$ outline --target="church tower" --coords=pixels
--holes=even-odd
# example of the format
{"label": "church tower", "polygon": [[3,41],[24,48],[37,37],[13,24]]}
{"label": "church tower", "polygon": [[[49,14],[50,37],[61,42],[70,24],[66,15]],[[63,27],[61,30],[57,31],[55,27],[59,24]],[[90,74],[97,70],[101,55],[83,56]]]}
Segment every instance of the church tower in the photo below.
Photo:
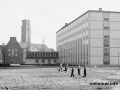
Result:
{"label": "church tower", "polygon": [[21,33],[21,43],[27,43],[27,48],[31,47],[30,46],[31,40],[31,31],[30,20],[29,20],[23,19],[25,20],[22,20]]}

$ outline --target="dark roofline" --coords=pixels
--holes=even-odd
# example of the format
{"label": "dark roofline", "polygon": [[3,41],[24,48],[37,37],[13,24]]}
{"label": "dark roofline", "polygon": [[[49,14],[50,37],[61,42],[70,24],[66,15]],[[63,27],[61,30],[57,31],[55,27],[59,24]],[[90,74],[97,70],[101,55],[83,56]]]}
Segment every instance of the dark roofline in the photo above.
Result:
{"label": "dark roofline", "polygon": [[105,11],[93,10],[89,10],[87,11],[72,21],[66,25],[61,28],[61,29],[56,32],[56,33],[60,31],[72,23],[76,20],[84,15],[89,12],[101,12],[114,13],[120,13],[120,12],[114,11]]}

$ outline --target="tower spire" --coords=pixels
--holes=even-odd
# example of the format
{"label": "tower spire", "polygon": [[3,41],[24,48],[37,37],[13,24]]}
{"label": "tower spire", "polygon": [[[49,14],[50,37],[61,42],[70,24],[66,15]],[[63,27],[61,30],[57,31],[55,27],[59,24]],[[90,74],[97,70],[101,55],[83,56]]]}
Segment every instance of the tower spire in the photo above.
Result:
{"label": "tower spire", "polygon": [[43,34],[42,46],[41,47],[41,51],[45,51],[44,39],[44,35]]}
{"label": "tower spire", "polygon": [[43,39],[42,43],[44,46],[44,36],[43,34]]}

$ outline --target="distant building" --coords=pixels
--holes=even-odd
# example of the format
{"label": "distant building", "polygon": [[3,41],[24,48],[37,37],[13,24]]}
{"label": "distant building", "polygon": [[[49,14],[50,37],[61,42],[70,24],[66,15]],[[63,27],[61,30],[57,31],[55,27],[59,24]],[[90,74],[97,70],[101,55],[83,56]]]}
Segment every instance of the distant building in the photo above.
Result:
{"label": "distant building", "polygon": [[30,20],[24,19],[23,21],[22,19],[21,33],[21,42],[19,43],[22,49],[23,47],[24,51],[24,52],[29,51],[40,51],[45,48],[47,50],[51,50],[44,44],[33,44],[31,41],[31,31]]}
{"label": "distant building", "polygon": [[[23,20],[22,21],[22,25],[21,29],[22,27],[21,34],[21,42],[19,44],[24,51],[23,54],[23,61],[25,61],[25,64],[55,64],[58,62],[58,52],[57,52],[53,49],[52,48],[48,48],[44,43],[44,39],[42,44],[35,44],[31,42],[31,33],[30,20],[25,20],[27,19]],[[45,56],[41,56],[42,54],[40,53],[44,53],[43,54],[45,53],[45,55],[49,55],[47,57]],[[54,56],[49,56],[50,55],[56,55]],[[40,57],[44,57],[44,59],[42,58]],[[42,61],[46,61],[44,63]],[[37,55],[38,55],[40,56],[36,56]]]}
{"label": "distant building", "polygon": [[16,37],[10,37],[10,39],[6,46],[4,46],[4,48],[2,50],[3,56],[3,60],[6,60],[4,61],[6,62],[2,61],[2,63],[9,64],[24,64],[23,57],[23,50],[20,46],[16,39]]}
{"label": "distant building", "polygon": [[23,43],[19,43],[19,44],[21,47],[22,48],[26,51],[24,51],[23,59],[25,62],[25,64],[57,64],[58,60],[58,52],[57,52],[53,49],[49,48],[44,44],[32,44],[31,42],[31,48],[30,46],[29,51],[26,50],[27,46],[27,44]]}
{"label": "distant building", "polygon": [[34,52],[36,51],[32,52],[34,51],[29,51],[27,52],[26,53],[26,63],[24,64],[57,64],[58,62],[58,52],[52,51],[53,52],[49,51],[44,51],[46,52],[38,51]]}
{"label": "distant building", "polygon": [[110,11],[102,11],[101,7],[99,10],[90,10],[86,12],[71,22],[62,27],[61,29],[56,32],[57,42],[56,41],[57,46],[57,50],[59,54],[59,62],[73,64],[77,65],[78,64],[87,65],[91,66],[92,65],[118,65],[118,59],[120,51],[120,12]]}
{"label": "distant building", "polygon": [[0,64],[5,64],[3,63],[8,64],[57,64],[58,60],[58,52],[57,52],[53,49],[52,48],[48,48],[44,43],[42,44],[35,44],[31,43],[31,31],[30,20],[25,20],[27,19],[23,20],[22,21],[22,25],[21,29],[22,27],[21,34],[21,42],[19,43],[17,42],[16,37],[10,37],[10,40],[5,47],[5,45],[0,45]]}

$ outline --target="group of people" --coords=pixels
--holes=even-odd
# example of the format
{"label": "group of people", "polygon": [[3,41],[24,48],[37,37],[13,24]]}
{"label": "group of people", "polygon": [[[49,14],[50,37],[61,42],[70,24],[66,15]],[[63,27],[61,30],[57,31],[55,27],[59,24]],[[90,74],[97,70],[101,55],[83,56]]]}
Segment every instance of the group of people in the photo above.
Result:
{"label": "group of people", "polygon": [[[62,70],[63,66],[61,62],[60,65],[58,72],[60,72],[61,70],[61,72],[64,71],[65,71],[65,74],[67,72],[68,68],[68,64],[65,65],[65,69],[63,70]],[[71,69],[71,77],[74,77],[74,66],[72,66]],[[79,77],[80,75],[81,77],[80,71],[81,73],[81,66],[79,65],[77,69]],[[84,66],[84,73],[83,77],[86,77],[86,66],[84,64],[83,68]]]}

